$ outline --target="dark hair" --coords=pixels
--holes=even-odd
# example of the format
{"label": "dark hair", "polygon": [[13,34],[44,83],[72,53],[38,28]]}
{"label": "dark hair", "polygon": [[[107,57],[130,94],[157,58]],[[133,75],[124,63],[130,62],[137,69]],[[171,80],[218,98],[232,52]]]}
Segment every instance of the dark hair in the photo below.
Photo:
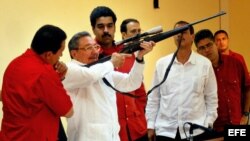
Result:
{"label": "dark hair", "polygon": [[111,16],[113,20],[113,21],[115,24],[117,19],[115,14],[109,7],[103,6],[99,6],[95,8],[94,8],[92,12],[91,11],[90,19],[91,25],[94,29],[96,23],[96,19],[102,17],[106,17]]}
{"label": "dark hair", "polygon": [[131,22],[139,23],[139,21],[135,19],[131,18],[123,20],[120,26],[120,32],[127,32],[127,24]]}
{"label": "dark hair", "polygon": [[[70,40],[68,44],[69,53],[71,50],[75,50],[78,49],[79,45],[79,39],[86,36],[90,36],[91,38],[91,35],[86,31],[81,31],[83,32],[79,32],[74,35],[73,36]],[[72,58],[72,57],[70,54],[71,58]]]}
{"label": "dark hair", "polygon": [[224,33],[228,38],[228,33],[224,30],[219,30],[214,33],[214,37],[219,34],[222,33]]}
{"label": "dark hair", "polygon": [[[190,24],[188,22],[184,21],[179,21],[175,23],[174,27],[175,29],[176,25],[180,24],[184,24],[185,25]],[[194,34],[194,29],[192,25],[190,25],[189,28],[190,34]]]}
{"label": "dark hair", "polygon": [[207,38],[213,41],[214,41],[213,33],[208,29],[203,29],[199,31],[195,34],[195,38],[194,41],[197,48],[197,44],[199,41]]}
{"label": "dark hair", "polygon": [[55,54],[61,47],[62,42],[67,38],[66,34],[63,30],[58,27],[51,25],[44,25],[36,32],[31,44],[31,48],[38,54],[41,54],[48,51],[52,51],[53,54]]}

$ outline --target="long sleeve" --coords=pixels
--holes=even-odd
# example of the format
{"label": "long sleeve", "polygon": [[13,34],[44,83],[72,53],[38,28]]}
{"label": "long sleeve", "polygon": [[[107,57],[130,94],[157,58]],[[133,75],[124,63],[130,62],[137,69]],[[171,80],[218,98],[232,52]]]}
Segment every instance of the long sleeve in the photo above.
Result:
{"label": "long sleeve", "polygon": [[208,125],[213,125],[213,124],[216,119],[218,115],[217,113],[218,103],[217,86],[216,79],[212,66],[208,68],[208,77],[205,79],[207,79],[205,83],[204,92],[205,98],[205,102],[207,109],[207,115],[205,123]]}
{"label": "long sleeve", "polygon": [[111,62],[109,61],[108,61],[104,63],[97,64],[89,68],[81,66],[81,65],[74,62],[71,62],[67,64],[68,68],[65,78],[63,81],[64,86],[67,90],[68,89],[82,88],[90,85],[104,77],[105,75],[112,71],[113,71],[114,68]]}
{"label": "long sleeve", "polygon": [[125,73],[117,72],[115,72],[112,74],[112,78],[114,83],[115,88],[119,90],[120,91],[125,92],[129,92],[134,90],[140,87],[142,83],[143,77],[144,64],[137,63],[136,60],[129,74]]}
{"label": "long sleeve", "polygon": [[[155,127],[155,123],[156,119],[160,104],[160,98],[159,87],[155,89],[148,95],[148,99],[146,107],[146,116],[148,129],[154,129]],[[160,83],[157,76],[157,72],[155,69],[153,80],[152,86],[154,86]]]}

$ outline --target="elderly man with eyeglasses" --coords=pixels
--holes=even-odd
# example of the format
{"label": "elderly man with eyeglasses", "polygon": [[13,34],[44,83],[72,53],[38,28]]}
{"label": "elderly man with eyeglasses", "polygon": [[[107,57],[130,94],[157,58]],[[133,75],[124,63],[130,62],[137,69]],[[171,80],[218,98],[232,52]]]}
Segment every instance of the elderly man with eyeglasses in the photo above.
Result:
{"label": "elderly man with eyeglasses", "polygon": [[[103,79],[104,78],[114,87],[118,90],[124,92],[129,92],[135,90],[141,85],[143,78],[143,74],[144,62],[136,61],[130,73],[124,73],[113,71],[115,67],[120,67],[124,62],[126,57],[130,56],[132,55],[125,54],[113,53],[110,61],[94,65],[88,68],[84,66],[98,60],[99,52],[99,46],[96,42],[90,35],[88,32],[79,32],[72,37],[68,46],[72,61],[67,64],[68,70],[63,81],[64,86],[71,98],[75,112],[72,118],[68,118],[68,127],[67,125],[68,141],[120,141],[119,134],[120,127],[118,122],[118,118],[116,102],[116,93],[114,90],[107,86]],[[138,52],[137,56],[138,60],[142,60],[143,56],[152,50],[153,45],[149,42],[145,42],[140,45],[143,49]]]}

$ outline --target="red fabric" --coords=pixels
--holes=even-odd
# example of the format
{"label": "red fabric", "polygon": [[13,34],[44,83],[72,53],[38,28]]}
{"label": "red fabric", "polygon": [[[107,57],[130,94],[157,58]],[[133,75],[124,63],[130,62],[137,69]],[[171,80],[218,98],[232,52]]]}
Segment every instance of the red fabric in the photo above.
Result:
{"label": "red fabric", "polygon": [[245,61],[242,55],[239,54],[230,50],[229,51],[229,55],[241,61],[241,63],[245,64]]}
{"label": "red fabric", "polygon": [[[139,98],[132,98],[121,94],[117,94],[117,103],[118,113],[119,123],[121,128],[119,133],[121,140],[122,141],[129,141],[128,136],[127,130],[126,128],[128,127],[132,141],[133,141],[143,136],[147,133],[147,125],[144,111],[146,104],[147,98],[145,90],[143,83],[140,88],[130,93],[132,93],[141,97]],[[122,72],[128,73],[131,69],[133,65],[135,60],[135,56],[130,57],[126,58],[125,63],[121,68],[117,69],[117,71]],[[102,48],[102,55],[106,54],[103,56],[110,55],[114,52],[118,52],[123,48],[123,44],[119,46],[110,48]]]}
{"label": "red fabric", "polygon": [[214,69],[215,74],[217,79],[218,91],[219,106],[218,107],[218,117],[214,124],[214,128],[218,131],[223,131],[224,129],[224,125],[229,124],[239,124],[242,114],[242,106],[244,102],[243,100],[242,102],[242,97],[244,97],[244,90],[248,87],[249,89],[250,85],[250,80],[247,69],[246,70],[245,66],[241,63],[242,62],[234,57],[225,55],[221,55],[219,67],[215,68]]}
{"label": "red fabric", "polygon": [[70,98],[66,93],[60,80],[57,74],[53,68],[50,64],[44,62],[39,56],[35,54],[32,50],[28,49],[24,54],[18,57],[11,62],[7,68],[4,75],[3,82],[2,93],[3,111],[3,115],[0,141],[56,141],[58,136],[59,120],[60,116],[65,115],[69,111],[72,106]]}

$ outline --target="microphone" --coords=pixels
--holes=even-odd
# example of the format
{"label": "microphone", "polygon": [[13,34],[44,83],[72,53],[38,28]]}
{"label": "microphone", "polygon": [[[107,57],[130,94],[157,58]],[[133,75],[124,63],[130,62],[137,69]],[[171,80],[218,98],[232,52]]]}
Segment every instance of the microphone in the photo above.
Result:
{"label": "microphone", "polygon": [[212,133],[216,133],[216,131],[211,128],[208,128],[194,123],[188,122],[187,122],[190,126],[190,130],[201,129],[206,132]]}
{"label": "microphone", "polygon": [[150,29],[147,31],[141,34],[138,34],[132,37],[125,39],[121,41],[116,42],[115,45],[118,45],[126,43],[134,40],[138,40],[140,38],[145,36],[159,33],[163,31],[162,26],[158,26],[153,28],[151,29]]}

